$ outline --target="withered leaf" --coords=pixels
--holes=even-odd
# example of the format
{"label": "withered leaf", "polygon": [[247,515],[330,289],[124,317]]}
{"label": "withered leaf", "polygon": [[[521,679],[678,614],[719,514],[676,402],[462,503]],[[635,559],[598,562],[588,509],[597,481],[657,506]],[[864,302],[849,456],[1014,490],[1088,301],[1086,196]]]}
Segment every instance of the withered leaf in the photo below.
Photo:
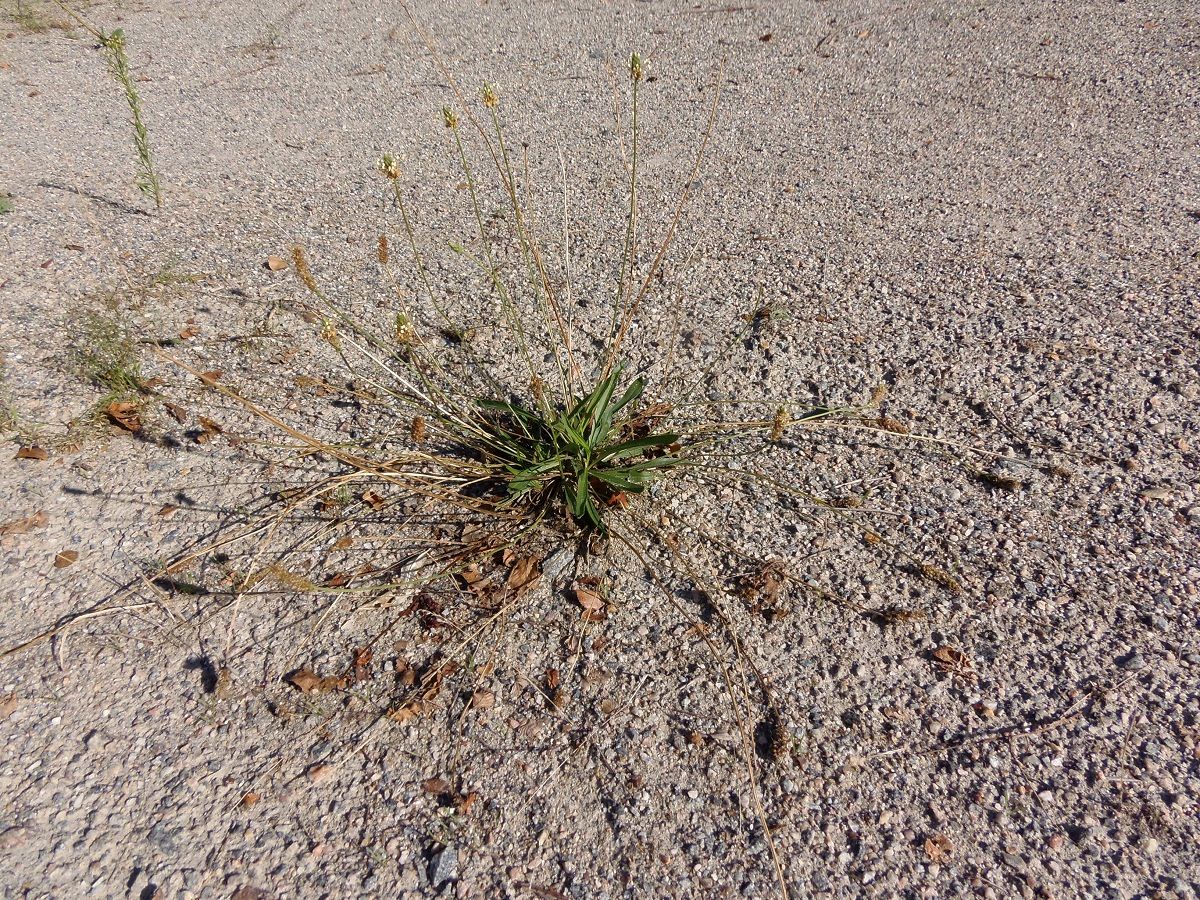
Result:
{"label": "withered leaf", "polygon": [[388,718],[400,724],[405,724],[417,718],[423,711],[423,704],[419,701],[413,701],[391,710],[387,714]]}
{"label": "withered leaf", "polygon": [[354,683],[359,683],[369,680],[373,677],[373,673],[370,667],[373,659],[373,651],[369,648],[360,648],[355,651],[352,667],[352,671],[351,676]]}
{"label": "withered leaf", "polygon": [[26,459],[42,461],[48,459],[49,453],[44,449],[35,445],[21,446],[17,451],[15,459]]}
{"label": "withered leaf", "polygon": [[511,590],[520,592],[531,587],[540,576],[540,568],[541,557],[537,555],[530,555],[518,559],[513,566],[506,582],[506,587]]}
{"label": "withered leaf", "polygon": [[269,255],[266,259],[264,265],[271,271],[280,271],[287,268],[288,264],[287,260],[279,256],[273,255]]}
{"label": "withered leaf", "polygon": [[241,799],[239,805],[244,808],[250,808],[257,804],[261,798],[259,794],[250,790],[244,794]]}
{"label": "withered leaf", "polygon": [[450,784],[446,780],[436,777],[432,777],[422,781],[422,790],[427,793],[437,795],[442,795],[450,793],[452,789]]}
{"label": "withered leaf", "polygon": [[200,373],[200,378],[203,383],[209,386],[214,386],[217,381],[221,378],[223,372],[219,370],[209,370]]}
{"label": "withered leaf", "polygon": [[471,791],[464,795],[459,795],[455,800],[455,805],[460,815],[466,815],[478,799],[478,792]]}
{"label": "withered leaf", "polygon": [[0,525],[0,535],[19,534],[27,533],[46,526],[49,522],[49,516],[43,511],[38,511],[32,515],[5,523]]}
{"label": "withered leaf", "polygon": [[64,568],[69,566],[78,560],[79,556],[78,551],[72,550],[65,550],[58,553],[55,558],[54,563],[54,568]]}
{"label": "withered leaf", "polygon": [[219,435],[223,433],[222,427],[217,423],[211,419],[204,416],[198,416],[197,421],[202,429],[193,435],[195,441],[199,444],[205,444],[209,442]]}
{"label": "withered leaf", "polygon": [[158,515],[164,518],[170,518],[179,508],[178,506],[168,503],[162,506],[158,512]]}
{"label": "withered leaf", "polygon": [[602,701],[599,706],[601,713],[607,716],[611,715],[617,711],[620,707],[619,702],[614,699],[609,698]]}
{"label": "withered leaf", "polygon": [[338,676],[319,676],[307,668],[301,668],[286,675],[283,680],[305,694],[325,693],[343,687],[345,683],[345,678]]}
{"label": "withered leaf", "polygon": [[471,698],[471,707],[480,710],[491,710],[495,705],[496,698],[493,692],[481,689],[474,692]]}
{"label": "withered leaf", "polygon": [[415,684],[416,676],[416,670],[404,657],[398,656],[394,662],[394,669],[399,683],[403,686],[410,687]]}
{"label": "withered leaf", "polygon": [[924,850],[928,858],[933,862],[941,862],[949,856],[953,851],[953,845],[949,838],[942,834],[938,834],[926,839],[924,843]]}
{"label": "withered leaf", "polygon": [[138,404],[128,401],[114,401],[105,408],[105,413],[115,424],[132,433],[139,433],[142,429]]}
{"label": "withered leaf", "polygon": [[558,670],[553,668],[550,668],[545,671],[545,678],[547,686],[551,691],[556,690],[560,683],[560,674]]}
{"label": "withered leaf", "polygon": [[194,324],[190,323],[178,332],[178,337],[182,340],[188,340],[199,334],[199,328]]}
{"label": "withered leaf", "polygon": [[17,709],[18,701],[16,694],[8,694],[0,698],[0,720],[8,718]]}
{"label": "withered leaf", "polygon": [[185,423],[188,415],[186,409],[178,404],[168,401],[163,401],[163,407],[168,413],[177,422],[181,424]]}
{"label": "withered leaf", "polygon": [[935,648],[931,655],[939,669],[966,679],[974,679],[975,675],[973,664],[970,658],[962,650],[946,645]]}
{"label": "withered leaf", "polygon": [[573,588],[574,597],[576,601],[584,610],[596,612],[601,611],[604,607],[604,601],[599,592],[589,587],[577,583]]}
{"label": "withered leaf", "polygon": [[335,771],[334,766],[327,764],[319,763],[313,765],[307,770],[307,774],[310,780],[313,784],[319,784],[329,780],[334,775]]}
{"label": "withered leaf", "polygon": [[385,498],[373,490],[367,490],[362,493],[361,497],[362,501],[372,508],[375,512],[383,509],[386,504]]}

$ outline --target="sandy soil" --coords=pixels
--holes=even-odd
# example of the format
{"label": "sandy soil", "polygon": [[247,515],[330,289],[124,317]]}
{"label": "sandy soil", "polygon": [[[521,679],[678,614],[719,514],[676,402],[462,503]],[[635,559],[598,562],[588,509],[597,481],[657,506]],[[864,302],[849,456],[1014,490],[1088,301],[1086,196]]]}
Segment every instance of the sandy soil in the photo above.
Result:
{"label": "sandy soil", "polygon": [[[662,487],[656,511],[716,577],[737,575],[740,551],[786,562],[788,615],[770,621],[733,597],[721,601],[776,698],[786,752],[756,758],[763,805],[791,896],[1194,897],[1200,888],[1200,545],[1200,260],[1200,16],[1180,3],[596,3],[457,2],[412,4],[461,84],[497,83],[513,133],[525,136],[547,220],[562,207],[561,157],[582,285],[601,280],[621,230],[621,170],[610,75],[638,47],[651,58],[643,115],[646,234],[661,233],[695,149],[716,78],[724,88],[711,147],[650,318],[685,298],[678,364],[702,367],[745,314],[765,302],[785,312],[736,352],[714,389],[775,401],[854,403],[886,383],[885,413],[918,433],[1004,454],[989,483],[931,444],[815,433],[772,472],[823,498],[865,493],[865,506],[838,517],[686,481]],[[11,440],[0,464],[0,645],[14,646],[65,616],[118,596],[121,607],[0,662],[0,889],[5,897],[769,897],[781,892],[740,752],[738,720],[719,666],[687,617],[705,614],[692,594],[668,604],[627,552],[591,562],[613,585],[608,620],[584,627],[561,591],[571,560],[552,553],[540,586],[478,649],[493,665],[443,694],[436,712],[410,724],[375,723],[397,660],[426,653],[434,640],[418,622],[279,596],[227,610],[217,598],[140,584],[139,577],[198,541],[244,525],[292,475],[252,418],[145,349],[144,373],[189,414],[183,425],[155,406],[142,441],[108,427],[69,429],[98,399],[72,360],[94,314],[114,316],[146,341],[176,338],[175,353],[295,421],[353,436],[365,413],[294,378],[340,378],[330,351],[293,307],[304,288],[263,261],[304,243],[322,280],[349,303],[372,306],[376,235],[396,224],[373,164],[384,149],[398,152],[424,234],[469,239],[471,224],[438,111],[454,95],[398,4],[324,0],[170,3],[93,3],[97,23],[124,27],[167,197],[158,213],[135,191],[127,112],[93,41],[80,31],[0,26],[0,192],[13,198],[0,220],[0,345]],[[330,673],[391,622],[363,689],[301,697],[280,675],[302,665]],[[956,572],[964,591],[954,594],[862,540],[873,529]],[[478,283],[450,263],[438,273],[468,296]],[[882,626],[855,606],[921,614]],[[561,709],[543,700],[548,669],[560,673]],[[12,459],[29,442],[49,448],[49,459]],[[756,687],[746,708],[752,727],[764,718]],[[202,442],[201,413],[227,431]],[[672,580],[662,547],[646,549]]]}

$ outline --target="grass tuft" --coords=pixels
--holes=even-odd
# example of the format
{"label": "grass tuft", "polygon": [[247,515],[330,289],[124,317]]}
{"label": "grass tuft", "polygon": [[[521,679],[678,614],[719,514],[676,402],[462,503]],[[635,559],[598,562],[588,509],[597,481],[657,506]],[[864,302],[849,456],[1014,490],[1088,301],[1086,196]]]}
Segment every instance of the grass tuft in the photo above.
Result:
{"label": "grass tuft", "polygon": [[73,350],[73,360],[79,375],[105,393],[97,405],[102,406],[117,400],[127,400],[138,396],[144,381],[137,341],[115,316],[92,312],[83,315]]}

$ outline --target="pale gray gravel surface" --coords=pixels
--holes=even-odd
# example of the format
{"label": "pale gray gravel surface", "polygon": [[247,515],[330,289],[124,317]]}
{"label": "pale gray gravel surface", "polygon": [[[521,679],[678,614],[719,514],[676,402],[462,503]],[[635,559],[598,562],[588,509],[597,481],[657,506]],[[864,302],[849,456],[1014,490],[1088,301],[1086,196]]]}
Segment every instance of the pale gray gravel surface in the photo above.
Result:
{"label": "pale gray gravel surface", "polygon": [[[726,600],[745,646],[776,694],[791,752],[757,762],[763,801],[792,896],[1195,897],[1200,887],[1200,361],[1200,13],[1186,3],[510,2],[412,4],[461,84],[497,83],[514,133],[526,137],[550,243],[558,240],[563,160],[580,284],[602,277],[620,234],[621,170],[610,79],[635,47],[651,56],[643,132],[646,234],[660,232],[690,165],[716,77],[724,88],[711,147],[648,322],[683,297],[679,365],[699,367],[758,304],[784,311],[735,352],[711,390],[753,398],[853,404],[886,383],[885,413],[917,433],[1006,454],[990,471],[1021,482],[1009,491],[973,477],[959,451],[858,433],[814,432],[770,472],[821,498],[870,492],[865,507],[829,518],[768,496],[681,481],[662,485],[654,514],[722,578],[744,567],[731,548],[783,559],[794,580],[863,607],[919,610],[926,617],[885,626],[793,585],[789,614],[771,621]],[[113,612],[0,662],[0,891],[6,897],[770,897],[780,892],[747,781],[733,705],[707,645],[618,546],[608,559],[614,604],[607,621],[586,627],[560,592],[570,561],[551,556],[542,588],[486,642],[493,668],[444,692],[436,712],[411,724],[370,727],[398,657],[427,655],[434,639],[410,618],[376,647],[376,678],[358,691],[301,697],[279,677],[300,664],[337,672],[390,618],[278,597],[223,610],[221,598],[141,585]],[[46,514],[0,535],[0,640],[6,648],[112,596],[196,542],[240,525],[289,477],[280,448],[249,440],[270,431],[146,350],[144,367],[189,423],[151,409],[144,441],[100,428],[71,444],[66,427],[98,398],[71,361],[88,312],[108,311],[146,341],[191,334],[172,351],[295,421],[351,436],[367,424],[352,402],[295,384],[296,374],[342,380],[329,349],[293,310],[304,289],[262,262],[302,242],[330,291],[367,309],[383,296],[374,261],[376,235],[395,224],[373,164],[382,150],[396,150],[425,235],[469,241],[472,225],[437,110],[454,95],[397,3],[322,0],[170,3],[91,3],[97,23],[124,26],[167,194],[157,213],[135,191],[125,107],[86,34],[0,25],[0,188],[13,202],[0,217],[0,337],[6,402],[17,419],[0,466],[0,525]],[[911,560],[935,559],[961,578],[959,595],[918,576]],[[479,280],[450,259],[437,275],[469,297]],[[563,679],[560,710],[541,697],[548,668]],[[971,668],[948,673],[931,653],[958,649]],[[49,460],[10,459],[30,439],[52,449]],[[907,548],[902,558],[863,541],[872,529]],[[201,413],[229,434],[198,443]],[[676,598],[690,616],[707,612],[694,591]],[[646,545],[658,571],[671,571],[662,545]],[[486,691],[495,704],[463,705],[468,690]]]}

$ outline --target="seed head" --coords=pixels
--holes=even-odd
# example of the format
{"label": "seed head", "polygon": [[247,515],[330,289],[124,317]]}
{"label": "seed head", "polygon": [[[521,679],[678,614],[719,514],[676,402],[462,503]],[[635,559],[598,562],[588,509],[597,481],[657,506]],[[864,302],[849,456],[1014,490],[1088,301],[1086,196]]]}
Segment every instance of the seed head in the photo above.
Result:
{"label": "seed head", "polygon": [[378,241],[377,255],[378,261],[381,265],[386,265],[389,260],[389,242],[386,234],[380,234]]}
{"label": "seed head", "polygon": [[446,127],[453,130],[458,128],[459,120],[456,114],[450,106],[443,106],[442,112],[445,124]]}
{"label": "seed head", "polygon": [[496,108],[499,102],[497,94],[493,85],[489,83],[485,83],[482,88],[481,93],[481,98],[484,105],[490,109]]}
{"label": "seed head", "polygon": [[545,402],[545,390],[546,386],[545,382],[540,376],[534,375],[529,384],[529,388],[539,406]]}
{"label": "seed head", "polygon": [[418,445],[424,443],[426,436],[426,422],[424,417],[418,416],[413,419],[411,424],[410,435],[413,442]]}
{"label": "seed head", "polygon": [[786,408],[780,407],[777,411],[773,420],[770,438],[771,442],[778,443],[782,440],[786,428],[790,422],[790,416]]}
{"label": "seed head", "polygon": [[919,567],[919,571],[925,578],[946,588],[956,594],[962,593],[963,589],[959,581],[949,573],[929,563],[922,563]]}
{"label": "seed head", "polygon": [[908,434],[910,429],[902,422],[885,416],[877,419],[875,424],[881,429],[896,434]]}
{"label": "seed head", "polygon": [[394,156],[390,153],[384,153],[377,162],[377,169],[383,176],[393,181],[397,180],[400,176],[400,167]]}
{"label": "seed head", "polygon": [[320,291],[309,267],[302,247],[298,246],[293,246],[292,253],[293,264],[298,276],[308,289],[315,295],[320,296]]}
{"label": "seed head", "polygon": [[341,344],[340,337],[334,324],[329,318],[322,319],[320,337],[337,350],[341,350]]}
{"label": "seed head", "polygon": [[642,81],[644,76],[644,64],[640,54],[636,53],[631,54],[629,68],[631,80],[636,83]]}
{"label": "seed head", "polygon": [[403,345],[410,345],[416,343],[416,333],[411,321],[407,315],[401,311],[396,314],[395,327],[395,337],[397,342]]}

